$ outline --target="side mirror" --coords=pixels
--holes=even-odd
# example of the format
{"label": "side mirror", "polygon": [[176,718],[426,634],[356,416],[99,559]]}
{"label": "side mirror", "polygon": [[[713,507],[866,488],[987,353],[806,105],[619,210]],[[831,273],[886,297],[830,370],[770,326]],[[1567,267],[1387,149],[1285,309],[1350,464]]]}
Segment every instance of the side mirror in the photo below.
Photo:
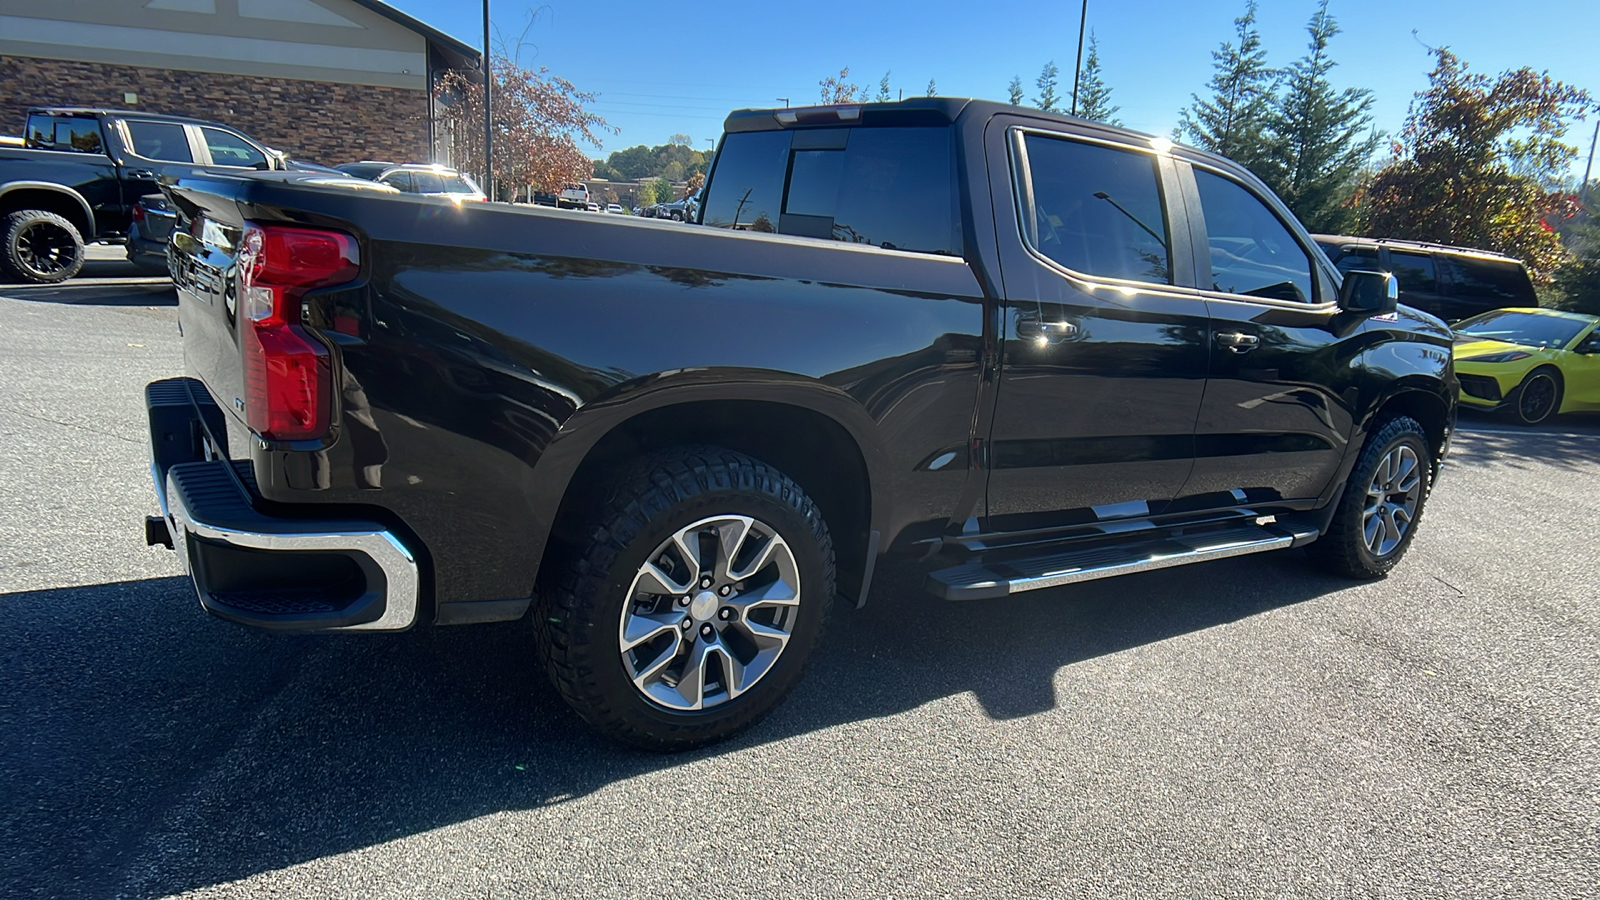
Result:
{"label": "side mirror", "polygon": [[1371,271],[1352,271],[1345,274],[1338,297],[1338,306],[1342,311],[1371,315],[1381,315],[1396,311],[1398,300],[1398,283],[1394,276],[1388,273]]}

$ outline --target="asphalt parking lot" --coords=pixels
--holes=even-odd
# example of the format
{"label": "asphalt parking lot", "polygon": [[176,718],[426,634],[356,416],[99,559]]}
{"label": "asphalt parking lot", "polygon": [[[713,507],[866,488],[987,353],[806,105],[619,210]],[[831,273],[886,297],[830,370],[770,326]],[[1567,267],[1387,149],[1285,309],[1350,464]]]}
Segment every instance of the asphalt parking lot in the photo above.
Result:
{"label": "asphalt parking lot", "polygon": [[921,593],[915,571],[890,567],[865,611],[839,610],[802,686],[770,719],[731,743],[676,757],[626,752],[591,736],[534,671],[527,623],[364,636],[296,637],[246,631],[203,614],[170,552],[144,547],[141,518],[153,510],[140,389],[183,368],[170,286],[134,278],[102,247],[87,279],[58,288],[0,286],[0,897],[505,897],[856,896],[1588,898],[1600,887],[1600,420],[1582,418],[1528,431],[1484,419],[1466,419],[1409,558],[1384,582],[1354,584],[1314,573],[1292,552],[1221,561],[991,602],[946,604]]}

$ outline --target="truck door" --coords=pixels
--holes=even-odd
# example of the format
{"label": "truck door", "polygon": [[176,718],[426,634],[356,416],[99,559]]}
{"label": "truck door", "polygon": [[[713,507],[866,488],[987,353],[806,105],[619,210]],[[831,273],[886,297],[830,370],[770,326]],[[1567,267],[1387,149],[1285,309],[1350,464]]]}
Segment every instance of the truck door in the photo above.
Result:
{"label": "truck door", "polygon": [[986,139],[991,171],[1009,169],[1009,177],[991,176],[1006,299],[1000,384],[990,436],[987,499],[990,531],[1079,524],[1159,514],[1185,483],[1194,461],[1194,429],[1210,353],[1206,305],[1193,288],[1193,264],[1171,159],[1151,146],[1058,132],[1041,123],[997,128],[998,118]]}
{"label": "truck door", "polygon": [[128,118],[119,123],[125,138],[125,151],[117,161],[124,205],[130,210],[140,197],[159,192],[158,179],[163,175],[179,176],[193,171],[198,157],[191,129],[182,123]]}
{"label": "truck door", "polygon": [[1334,478],[1352,428],[1351,404],[1357,395],[1360,319],[1339,313],[1333,276],[1323,268],[1308,239],[1283,210],[1228,173],[1180,161],[1179,174],[1184,179],[1196,260],[1212,321],[1211,365],[1196,431],[1196,464],[1175,509],[1233,507],[1318,498]]}

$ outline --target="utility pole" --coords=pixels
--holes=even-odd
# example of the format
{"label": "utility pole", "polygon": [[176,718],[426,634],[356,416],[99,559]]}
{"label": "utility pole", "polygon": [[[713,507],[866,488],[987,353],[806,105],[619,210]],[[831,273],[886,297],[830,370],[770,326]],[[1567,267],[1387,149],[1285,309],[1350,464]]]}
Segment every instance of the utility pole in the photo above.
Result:
{"label": "utility pole", "polygon": [[1580,185],[1579,200],[1580,205],[1584,205],[1586,201],[1590,176],[1595,156],[1596,144],[1600,142],[1600,121],[1597,121],[1594,137],[1591,142],[1591,149],[1584,173],[1583,180]]}
{"label": "utility pole", "polygon": [[1080,17],[1080,31],[1078,41],[1077,57],[1075,65],[1074,80],[1071,101],[1071,115],[1076,116],[1076,107],[1082,63],[1083,43],[1086,22],[1087,4],[1088,0],[1083,0]]}
{"label": "utility pole", "polygon": [[490,45],[490,0],[483,0],[483,48],[484,86],[484,136],[485,140],[484,155],[484,187],[492,200],[495,196],[492,180],[492,128],[491,97],[492,67]]}

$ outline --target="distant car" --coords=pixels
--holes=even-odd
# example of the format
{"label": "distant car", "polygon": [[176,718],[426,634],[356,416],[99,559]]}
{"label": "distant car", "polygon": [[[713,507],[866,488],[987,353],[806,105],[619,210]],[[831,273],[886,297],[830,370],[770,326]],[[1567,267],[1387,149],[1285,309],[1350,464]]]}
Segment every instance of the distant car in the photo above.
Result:
{"label": "distant car", "polygon": [[457,202],[483,202],[489,199],[471,178],[454,169],[438,165],[418,164],[399,164],[381,161],[362,161],[333,167],[340,173],[385,184],[405,193],[442,197]]}
{"label": "distant car", "polygon": [[153,275],[165,275],[169,273],[166,248],[178,215],[164,195],[158,193],[142,196],[133,207],[126,245],[126,254],[128,261],[141,270]]}
{"label": "distant car", "polygon": [[585,210],[592,212],[597,212],[601,211],[600,206],[595,203],[591,202],[586,205]]}
{"label": "distant car", "polygon": [[605,211],[612,214],[622,214],[626,212],[621,205],[616,203],[608,204]]}
{"label": "distant car", "polygon": [[659,218],[667,218],[677,221],[683,221],[686,217],[686,210],[687,198],[660,204]]}
{"label": "distant car", "polygon": [[1546,309],[1498,309],[1467,320],[1456,325],[1453,351],[1462,407],[1490,411],[1504,411],[1523,424],[1536,425],[1559,413],[1600,410],[1600,317]]}
{"label": "distant car", "polygon": [[1313,234],[1313,238],[1342,273],[1357,270],[1382,271],[1395,275],[1399,285],[1399,302],[1451,322],[1464,319],[1496,308],[1535,307],[1539,304],[1524,264],[1514,258],[1482,250],[1422,242]]}

